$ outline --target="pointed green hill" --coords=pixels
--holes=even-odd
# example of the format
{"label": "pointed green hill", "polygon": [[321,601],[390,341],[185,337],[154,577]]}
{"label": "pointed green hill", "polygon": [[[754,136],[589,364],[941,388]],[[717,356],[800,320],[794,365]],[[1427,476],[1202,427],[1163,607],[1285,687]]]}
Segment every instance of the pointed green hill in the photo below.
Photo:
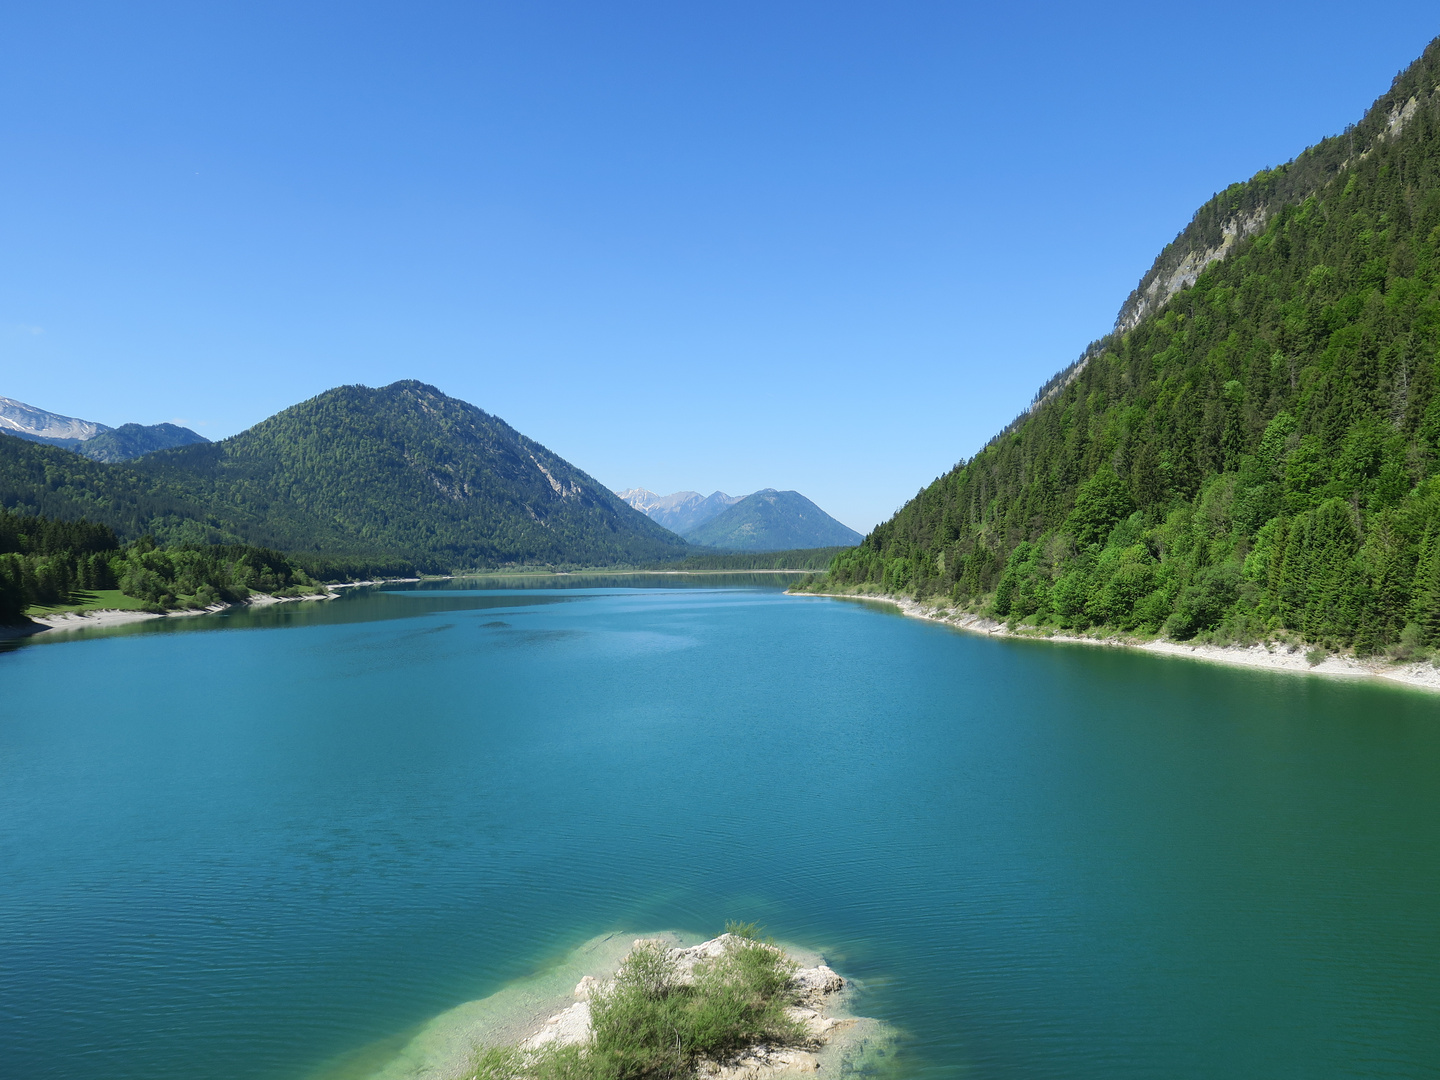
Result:
{"label": "pointed green hill", "polygon": [[854,545],[862,539],[860,535],[828,515],[808,499],[796,492],[765,489],[745,497],[686,534],[686,539],[692,544],[737,551],[777,551]]}
{"label": "pointed green hill", "polygon": [[233,438],[161,451],[117,466],[88,462],[61,450],[0,438],[0,502],[58,518],[88,517],[114,526],[125,537],[149,531],[164,540],[255,543],[316,560],[403,561],[430,572],[514,564],[585,565],[650,562],[684,554],[684,542],[624,503],[597,481],[492,415],[419,382],[407,381],[376,389],[356,385],[336,388],[284,411]]}

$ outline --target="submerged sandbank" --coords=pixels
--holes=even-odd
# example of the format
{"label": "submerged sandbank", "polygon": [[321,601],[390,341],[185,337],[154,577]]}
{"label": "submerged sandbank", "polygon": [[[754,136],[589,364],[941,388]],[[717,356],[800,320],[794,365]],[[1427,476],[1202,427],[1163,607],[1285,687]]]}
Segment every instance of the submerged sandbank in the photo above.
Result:
{"label": "submerged sandbank", "polygon": [[1440,691],[1440,670],[1428,661],[1398,665],[1382,659],[1365,660],[1331,654],[1317,664],[1310,663],[1305,652],[1296,646],[1258,644],[1250,646],[1222,646],[1162,640],[1131,640],[1113,637],[1103,638],[1060,632],[1010,630],[1004,623],[971,613],[952,611],[945,604],[928,606],[907,597],[873,594],[789,593],[800,598],[809,596],[884,603],[897,607],[906,615],[985,635],[1098,646],[1129,648],[1160,655],[1175,656],[1259,669],[1346,678],[1378,678],[1429,691]]}

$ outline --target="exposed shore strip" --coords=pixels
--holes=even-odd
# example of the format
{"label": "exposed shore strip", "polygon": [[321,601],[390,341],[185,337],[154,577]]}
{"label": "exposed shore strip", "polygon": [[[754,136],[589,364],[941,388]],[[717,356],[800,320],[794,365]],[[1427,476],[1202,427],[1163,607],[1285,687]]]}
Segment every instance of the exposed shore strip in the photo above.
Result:
{"label": "exposed shore strip", "polygon": [[236,603],[221,603],[198,609],[178,610],[160,613],[137,610],[107,609],[96,609],[77,612],[60,612],[48,615],[29,617],[29,622],[11,626],[0,626],[0,641],[24,639],[52,631],[70,632],[103,629],[158,619],[206,615],[242,607],[257,607],[302,600],[332,600],[336,594],[316,594],[299,597],[277,597],[266,594],[256,594],[245,601]]}
{"label": "exposed shore strip", "polygon": [[1150,653],[1274,671],[1348,678],[1378,678],[1433,692],[1440,691],[1440,671],[1429,661],[1399,664],[1382,659],[1365,660],[1331,654],[1314,666],[1298,646],[1259,643],[1253,646],[1193,644],[1158,639],[1148,640],[1112,637],[1102,638],[1070,633],[1027,632],[1009,629],[1004,623],[975,614],[950,610],[946,604],[926,605],[907,597],[873,594],[791,592],[796,597],[810,596],[887,603],[900,609],[903,614],[978,634],[1033,640],[1136,649]]}
{"label": "exposed shore strip", "polygon": [[334,600],[340,595],[339,590],[388,584],[419,582],[421,577],[381,579],[329,584],[320,587],[325,591],[297,596],[278,596],[256,592],[243,601],[219,603],[198,609],[171,610],[164,613],[116,609],[98,609],[29,617],[28,623],[15,626],[0,626],[0,641],[24,638],[51,630],[68,631],[100,629],[156,619],[206,615],[239,608],[262,607],[291,602]]}
{"label": "exposed shore strip", "polygon": [[247,600],[231,603],[219,603],[198,609],[176,610],[160,613],[137,610],[97,609],[75,612],[65,612],[29,617],[29,622],[11,626],[0,626],[0,641],[20,640],[51,631],[72,632],[111,628],[128,624],[158,619],[206,615],[239,608],[268,606],[276,604],[303,601],[322,601],[334,599],[341,594],[336,590],[387,583],[391,581],[418,581],[418,578],[379,580],[325,585],[323,593],[283,597],[260,593],[252,594]]}

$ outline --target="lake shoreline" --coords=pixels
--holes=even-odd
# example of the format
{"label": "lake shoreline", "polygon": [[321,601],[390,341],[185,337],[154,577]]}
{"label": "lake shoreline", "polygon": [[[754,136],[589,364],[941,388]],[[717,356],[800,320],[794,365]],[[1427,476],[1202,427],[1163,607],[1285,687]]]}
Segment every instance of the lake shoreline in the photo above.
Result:
{"label": "lake shoreline", "polygon": [[65,633],[87,630],[108,628],[157,619],[198,616],[247,607],[262,607],[298,601],[323,601],[335,599],[339,594],[333,589],[378,583],[372,581],[338,586],[328,586],[325,593],[291,597],[257,593],[243,601],[210,605],[200,609],[178,610],[161,613],[138,610],[112,609],[96,609],[78,612],[58,612],[53,614],[29,617],[28,622],[11,626],[0,626],[0,641],[18,641],[53,631]]}
{"label": "lake shoreline", "polygon": [[1384,660],[1365,660],[1331,654],[1318,664],[1310,665],[1305,652],[1294,646],[1256,644],[1252,646],[1194,645],[1161,639],[1142,640],[1113,637],[1102,638],[1072,633],[1029,633],[1010,629],[1002,622],[967,612],[953,612],[943,605],[927,606],[911,598],[884,594],[788,592],[795,597],[807,596],[881,602],[897,607],[904,615],[978,634],[1026,640],[1133,649],[1157,655],[1182,657],[1215,663],[1296,674],[1312,674],[1351,679],[1376,678],[1427,691],[1440,693],[1440,670],[1428,661],[1396,665]]}

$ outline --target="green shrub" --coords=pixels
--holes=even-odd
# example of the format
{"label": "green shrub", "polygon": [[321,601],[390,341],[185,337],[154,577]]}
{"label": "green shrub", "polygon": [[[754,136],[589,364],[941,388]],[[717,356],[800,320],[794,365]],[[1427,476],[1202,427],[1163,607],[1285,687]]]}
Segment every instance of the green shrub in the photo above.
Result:
{"label": "green shrub", "polygon": [[534,1052],[488,1047],[477,1052],[472,1075],[476,1080],[682,1080],[693,1075],[700,1059],[722,1059],[757,1044],[798,1045],[810,1039],[804,1024],[789,1017],[785,1009],[796,1000],[791,984],[796,965],[774,946],[754,940],[760,929],[753,924],[729,924],[730,939],[721,955],[695,964],[693,979],[686,980],[661,942],[642,942],[629,954],[612,984],[591,994],[592,1039],[588,1044],[545,1048]]}

